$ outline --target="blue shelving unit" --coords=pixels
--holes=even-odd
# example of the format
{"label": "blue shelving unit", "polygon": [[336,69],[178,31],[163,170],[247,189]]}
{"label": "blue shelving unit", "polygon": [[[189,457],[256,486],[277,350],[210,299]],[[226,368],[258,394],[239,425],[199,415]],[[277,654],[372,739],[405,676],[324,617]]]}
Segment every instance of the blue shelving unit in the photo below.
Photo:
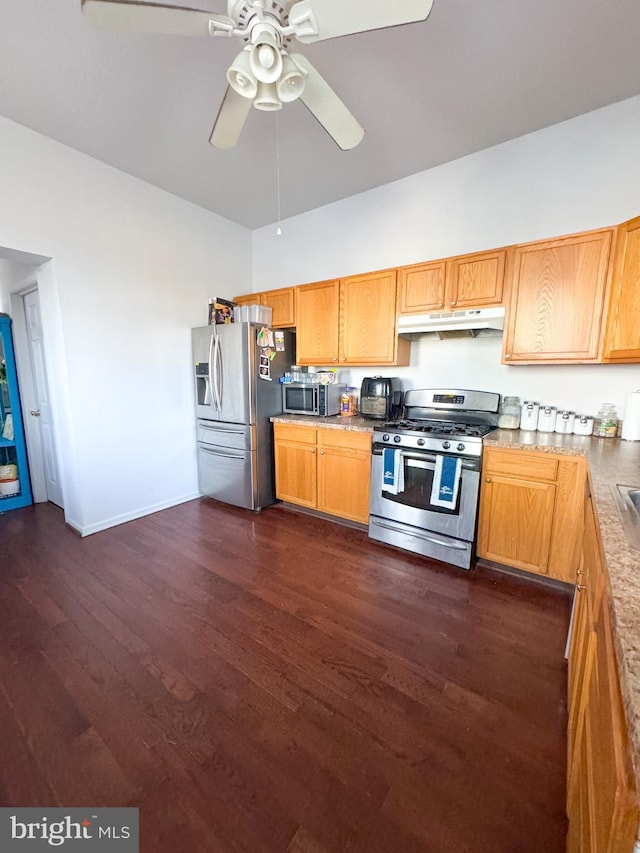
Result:
{"label": "blue shelving unit", "polygon": [[[12,495],[0,495],[0,513],[28,505],[33,503],[21,410],[10,317],[4,314],[0,315],[0,378],[6,371],[6,381],[0,381],[0,466],[16,465],[19,479],[19,491]],[[11,415],[13,422],[13,438],[2,437],[6,433],[7,415]]]}

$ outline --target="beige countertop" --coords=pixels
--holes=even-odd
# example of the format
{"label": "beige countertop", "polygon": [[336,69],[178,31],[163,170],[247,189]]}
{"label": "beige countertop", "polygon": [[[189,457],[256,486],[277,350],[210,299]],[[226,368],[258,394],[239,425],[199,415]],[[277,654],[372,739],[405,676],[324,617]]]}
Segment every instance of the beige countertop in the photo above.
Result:
{"label": "beige countertop", "polygon": [[[529,451],[555,453],[583,456],[588,460],[596,508],[610,583],[613,628],[618,660],[621,688],[633,751],[638,790],[640,791],[640,553],[628,544],[616,506],[612,489],[616,483],[640,486],[640,442],[629,442],[616,438],[611,439],[503,429],[494,432],[485,438],[485,445]],[[376,422],[358,416],[325,418],[285,415],[271,418],[273,422],[296,423],[318,427],[373,432]]]}
{"label": "beige countertop", "polygon": [[379,421],[367,419],[357,415],[351,416],[339,416],[323,417],[300,415],[281,415],[272,417],[271,421],[275,423],[286,423],[323,428],[339,429],[351,431],[366,432],[372,433],[376,425]]}

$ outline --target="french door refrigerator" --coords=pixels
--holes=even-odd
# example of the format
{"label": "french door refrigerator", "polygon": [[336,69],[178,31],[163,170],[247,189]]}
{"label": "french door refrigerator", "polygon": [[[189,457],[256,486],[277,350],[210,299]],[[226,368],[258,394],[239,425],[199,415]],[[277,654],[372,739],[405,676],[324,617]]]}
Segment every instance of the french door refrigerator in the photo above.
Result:
{"label": "french door refrigerator", "polygon": [[264,339],[257,339],[264,326],[247,322],[204,326],[192,330],[193,363],[195,387],[199,487],[202,495],[241,507],[257,511],[275,501],[272,427],[269,418],[282,412],[282,394],[279,379],[295,360],[295,338],[292,332],[272,330],[273,340],[266,349]]}

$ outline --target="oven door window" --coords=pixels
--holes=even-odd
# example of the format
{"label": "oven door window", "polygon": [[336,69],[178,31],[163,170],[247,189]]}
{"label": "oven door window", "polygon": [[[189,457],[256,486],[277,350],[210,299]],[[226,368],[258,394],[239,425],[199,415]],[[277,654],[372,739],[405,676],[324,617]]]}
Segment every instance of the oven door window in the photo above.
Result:
{"label": "oven door window", "polygon": [[463,477],[460,482],[455,507],[447,508],[431,504],[431,495],[435,470],[434,462],[409,457],[405,455],[403,459],[404,467],[404,491],[397,495],[385,491],[381,494],[386,500],[417,509],[430,511],[446,515],[459,515],[463,486]]}

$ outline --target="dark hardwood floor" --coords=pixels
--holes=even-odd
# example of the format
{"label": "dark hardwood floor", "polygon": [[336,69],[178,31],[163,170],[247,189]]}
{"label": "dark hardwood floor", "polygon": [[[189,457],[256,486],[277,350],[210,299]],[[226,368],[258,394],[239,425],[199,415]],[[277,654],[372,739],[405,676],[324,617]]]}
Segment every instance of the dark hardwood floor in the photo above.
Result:
{"label": "dark hardwood floor", "polygon": [[191,502],[83,539],[65,527],[61,511],[47,504],[0,514],[0,797],[4,806],[139,806],[143,853],[326,851],[470,853],[560,853],[564,848],[566,669],[563,653],[570,608],[570,594],[483,567],[469,573],[371,543],[363,532],[276,507],[257,515],[205,500]]}

